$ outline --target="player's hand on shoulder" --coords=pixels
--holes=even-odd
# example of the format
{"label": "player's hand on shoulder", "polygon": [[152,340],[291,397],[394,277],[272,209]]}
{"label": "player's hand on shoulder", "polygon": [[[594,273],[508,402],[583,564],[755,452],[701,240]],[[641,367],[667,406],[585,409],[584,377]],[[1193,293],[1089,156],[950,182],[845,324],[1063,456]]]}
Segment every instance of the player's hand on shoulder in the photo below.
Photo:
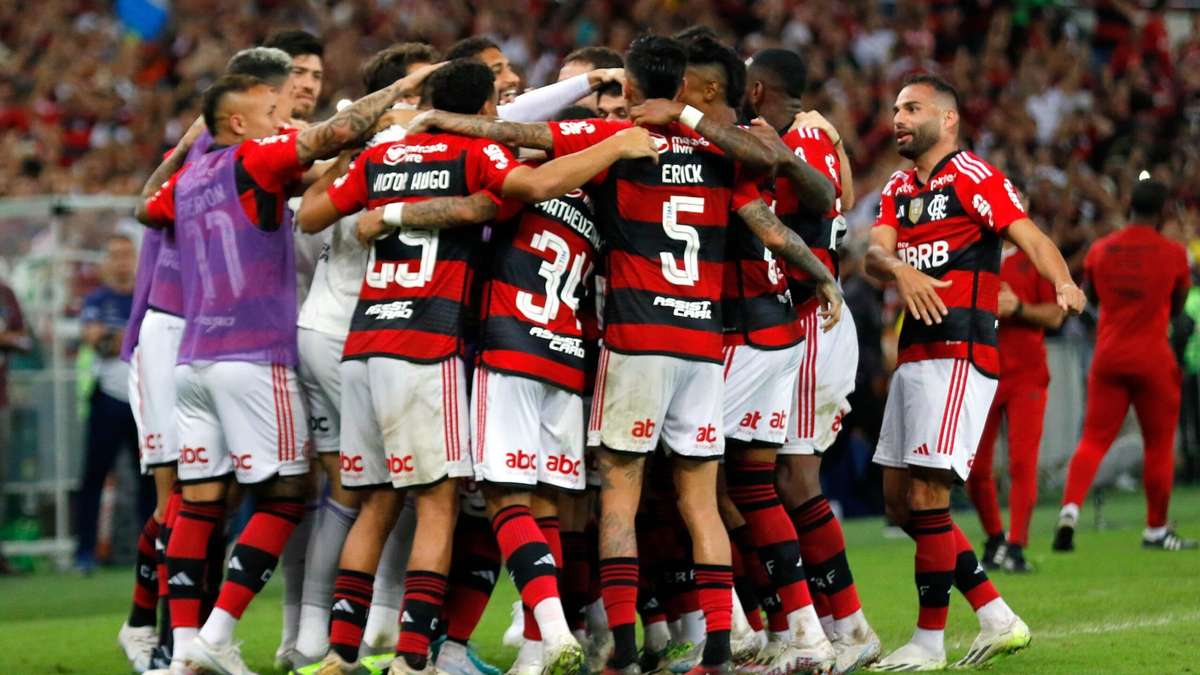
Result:
{"label": "player's hand on shoulder", "polygon": [[427,77],[434,72],[448,63],[448,61],[444,61],[420,67],[398,80],[395,84],[399,86],[399,95],[403,96],[407,95],[411,95],[419,89]]}
{"label": "player's hand on shoulder", "polygon": [[203,116],[198,116],[188,128],[180,141],[180,146],[185,149],[189,149],[197,139],[207,128]]}
{"label": "player's hand on shoulder", "polygon": [[419,113],[408,121],[406,126],[408,134],[425,133],[436,125],[438,110],[431,109]]}
{"label": "player's hand on shoulder", "polygon": [[905,263],[902,263],[895,268],[894,275],[899,293],[909,313],[928,325],[941,324],[943,318],[948,314],[948,310],[936,290],[951,287],[951,282],[934,278]]}
{"label": "player's hand on shoulder", "polygon": [[635,124],[641,126],[653,125],[660,126],[668,124],[677,120],[683,108],[683,104],[679,102],[665,99],[648,99],[643,103],[633,107],[630,111],[630,119]]}
{"label": "player's hand on shoulder", "polygon": [[376,208],[361,212],[357,218],[356,227],[356,237],[363,246],[370,247],[376,239],[393,229],[383,223],[383,208]]}
{"label": "player's hand on shoulder", "polygon": [[815,128],[820,130],[827,134],[834,145],[837,145],[840,141],[840,135],[834,126],[819,112],[813,110],[800,112],[795,115],[791,129],[802,128]]}
{"label": "player's hand on shoulder", "polygon": [[1081,313],[1086,306],[1086,296],[1082,290],[1072,282],[1068,282],[1059,285],[1056,290],[1058,306],[1071,315],[1077,315]]}
{"label": "player's hand on shoulder", "polygon": [[658,153],[656,144],[650,134],[645,128],[634,126],[619,131],[613,137],[618,145],[621,159],[629,159],[648,158],[658,163]]}
{"label": "player's hand on shoulder", "polygon": [[821,300],[821,307],[819,314],[823,320],[822,325],[823,332],[828,332],[840,321],[844,307],[844,299],[841,291],[836,282],[831,280],[817,285],[816,294]]}
{"label": "player's hand on shoulder", "polygon": [[788,160],[792,154],[791,150],[782,140],[778,133],[762,117],[753,119],[748,128],[748,132],[773,151],[775,157],[774,162],[777,166]]}

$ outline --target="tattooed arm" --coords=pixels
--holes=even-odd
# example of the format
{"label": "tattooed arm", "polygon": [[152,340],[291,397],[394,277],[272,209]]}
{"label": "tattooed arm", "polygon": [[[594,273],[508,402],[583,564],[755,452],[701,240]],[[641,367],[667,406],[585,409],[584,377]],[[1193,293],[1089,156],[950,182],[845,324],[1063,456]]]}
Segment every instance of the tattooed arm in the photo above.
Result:
{"label": "tattooed arm", "polygon": [[785,161],[776,169],[778,173],[783,175],[790,179],[793,185],[800,205],[814,213],[825,213],[833,206],[835,197],[835,189],[829,178],[792,153],[788,153]]}
{"label": "tattooed arm", "polygon": [[[494,198],[488,192],[480,191],[466,197],[441,197],[406,204],[403,213],[403,229],[448,229],[492,221],[500,209]],[[383,207],[363,212],[358,219],[356,237],[365,245],[395,228],[383,222]]]}
{"label": "tattooed arm", "polygon": [[[713,116],[705,115],[695,127],[695,131],[718,147],[729,156],[749,168],[769,172],[775,165],[777,161],[776,153],[748,132],[734,125],[722,123]],[[665,125],[679,120],[681,114],[686,106],[681,102],[662,99],[651,99],[631,109],[630,117],[638,126],[655,125]]]}
{"label": "tattooed arm", "polygon": [[160,228],[166,225],[151,218],[147,209],[147,202],[184,164],[189,151],[195,141],[206,128],[202,118],[197,118],[181,138],[173,150],[159,165],[149,177],[143,186],[138,203],[135,209],[135,218],[145,226]]}
{"label": "tattooed arm", "polygon": [[327,191],[334,180],[346,173],[353,157],[353,151],[343,151],[339,156],[305,191],[295,218],[298,228],[305,234],[319,233],[337,221],[341,216],[327,195]]}
{"label": "tattooed arm", "polygon": [[420,68],[385,88],[361,98],[326,121],[303,130],[296,137],[297,156],[301,164],[307,164],[315,160],[329,157],[359,138],[374,125],[399,97],[409,95],[420,87],[427,76],[442,64]]}
{"label": "tattooed arm", "polygon": [[476,137],[489,138],[505,145],[538,149],[549,151],[553,149],[553,140],[549,127],[544,123],[524,123],[508,122],[477,116],[458,114],[435,110],[431,110],[422,113],[413,119],[409,126],[409,133],[420,133],[435,127],[446,132]]}
{"label": "tattooed arm", "polygon": [[828,269],[812,252],[799,235],[782,223],[762,200],[758,199],[743,206],[737,212],[753,233],[760,238],[770,251],[815,279],[817,296],[822,300],[823,329],[828,331],[840,320],[843,298],[836,281]]}

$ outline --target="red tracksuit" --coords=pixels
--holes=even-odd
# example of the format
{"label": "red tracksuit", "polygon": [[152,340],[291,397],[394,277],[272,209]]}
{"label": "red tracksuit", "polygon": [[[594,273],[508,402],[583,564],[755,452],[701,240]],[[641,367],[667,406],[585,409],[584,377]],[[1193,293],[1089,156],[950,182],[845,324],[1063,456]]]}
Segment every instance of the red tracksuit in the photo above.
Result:
{"label": "red tracksuit", "polygon": [[[990,409],[968,481],[967,488],[988,536],[1002,534],[1003,528],[992,469],[994,448],[1002,415],[1008,420],[1009,471],[1012,484],[1009,499],[1011,521],[1007,541],[1024,547],[1027,543],[1029,525],[1037,494],[1036,474],[1049,379],[1043,328],[1019,319],[1001,319],[999,331],[1000,375],[998,387]],[[1057,297],[1053,286],[1041,276],[1027,255],[1017,248],[1006,254],[1001,264],[1000,281],[1008,284],[1021,303],[1028,305],[1054,303]]]}
{"label": "red tracksuit", "polygon": [[1167,337],[1172,299],[1190,285],[1189,269],[1184,249],[1148,226],[1133,224],[1094,243],[1085,260],[1085,274],[1099,301],[1100,313],[1095,350],[1088,382],[1087,406],[1082,437],[1070,464],[1063,503],[1082,505],[1099,465],[1119,431],[1131,403],[1134,407],[1144,437],[1143,481],[1147,500],[1147,527],[1165,527],[1173,478],[1174,442],[1180,404],[1181,374]]}

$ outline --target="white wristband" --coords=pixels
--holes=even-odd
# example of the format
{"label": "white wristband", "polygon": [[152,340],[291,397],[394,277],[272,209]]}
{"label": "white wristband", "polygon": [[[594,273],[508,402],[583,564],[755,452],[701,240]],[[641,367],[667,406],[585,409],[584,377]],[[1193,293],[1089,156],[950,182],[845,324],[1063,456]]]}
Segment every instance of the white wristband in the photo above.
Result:
{"label": "white wristband", "polygon": [[689,105],[685,105],[678,118],[680,123],[694,130],[698,126],[704,115],[701,111]]}
{"label": "white wristband", "polygon": [[403,223],[403,211],[405,204],[404,202],[395,202],[384,205],[382,219],[385,225],[397,228],[402,227]]}

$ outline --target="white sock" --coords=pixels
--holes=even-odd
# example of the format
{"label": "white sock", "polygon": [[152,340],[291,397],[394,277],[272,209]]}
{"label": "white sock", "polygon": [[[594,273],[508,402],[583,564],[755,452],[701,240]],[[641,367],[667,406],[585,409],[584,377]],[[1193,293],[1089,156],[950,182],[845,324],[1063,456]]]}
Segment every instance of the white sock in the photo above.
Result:
{"label": "white sock", "polygon": [[753,632],[741,603],[735,591],[732,591],[731,618],[731,639],[742,639],[749,635]]}
{"label": "white sock", "polygon": [[533,614],[544,641],[552,644],[556,644],[572,638],[569,624],[566,621],[560,598],[556,597],[550,597],[542,600],[533,608]]}
{"label": "white sock", "polygon": [[543,643],[540,641],[526,640],[519,649],[516,661],[514,665],[527,665],[541,662],[543,653]]}
{"label": "white sock", "polygon": [[819,620],[824,633],[825,633],[826,637],[832,640],[837,633],[836,621],[834,619],[831,615],[825,615],[823,616],[819,616]]}
{"label": "white sock", "polygon": [[671,642],[676,643],[681,643],[683,640],[683,623],[682,619],[676,619],[676,620],[668,622],[668,631],[670,635]]}
{"label": "white sock", "polygon": [[706,633],[706,627],[703,610],[697,610],[695,611],[686,613],[681,616],[683,631],[683,639],[690,642],[694,645],[700,644],[705,639]]}
{"label": "white sock", "polygon": [[1008,625],[1016,615],[1005,602],[1003,598],[998,597],[980,607],[976,612],[978,618],[982,629],[996,629]]}
{"label": "white sock", "polygon": [[1071,503],[1063,505],[1060,511],[1059,518],[1061,520],[1069,520],[1070,525],[1073,527],[1077,521],[1080,511],[1079,505]]}
{"label": "white sock", "polygon": [[813,605],[809,604],[788,614],[787,619],[790,633],[798,639],[801,644],[809,645],[826,639],[825,631]]}
{"label": "white sock", "polygon": [[657,621],[644,627],[644,640],[645,648],[652,652],[660,651],[666,648],[670,641],[670,633],[666,621]]}
{"label": "white sock", "polygon": [[174,647],[173,656],[183,656],[185,648],[199,633],[199,629],[188,627],[172,628],[172,636]]}
{"label": "white sock", "polygon": [[609,631],[606,612],[601,598],[586,607],[586,619],[589,632],[593,635]]}
{"label": "white sock", "polygon": [[842,636],[851,636],[861,633],[865,634],[870,627],[861,608],[846,617],[834,620],[834,632]]}
{"label": "white sock", "polygon": [[398,638],[400,613],[399,608],[394,608],[373,604],[369,610],[368,616],[363,635],[363,648],[378,648],[394,644]]}
{"label": "white sock", "polygon": [[282,606],[282,624],[280,645],[280,649],[295,649],[298,641],[299,627],[301,613],[301,607],[298,603],[294,604],[286,601]]}
{"label": "white sock", "polygon": [[910,642],[922,647],[928,651],[935,654],[944,654],[944,630],[928,630],[917,627]]}
{"label": "white sock", "polygon": [[467,648],[464,644],[448,639],[442,643],[437,660],[435,665],[442,664],[444,659],[448,661],[454,659],[462,660],[467,658]]}
{"label": "white sock", "polygon": [[300,606],[303,593],[307,559],[307,551],[316,520],[320,503],[307,503],[304,515],[285,545],[280,557],[279,566],[283,574],[284,587],[282,607],[282,621],[280,649],[288,649],[295,647],[299,630]]}
{"label": "white sock", "polygon": [[788,641],[791,637],[791,633],[787,631],[768,631],[768,641],[773,642]]}
{"label": "white sock", "polygon": [[224,644],[230,642],[239,620],[221,608],[214,608],[211,612],[203,627],[199,630],[199,636],[211,645]]}
{"label": "white sock", "polygon": [[1148,527],[1144,529],[1143,536],[1146,539],[1155,540],[1160,539],[1166,535],[1168,531],[1168,527],[1164,525],[1159,527]]}
{"label": "white sock", "polygon": [[323,607],[305,604],[300,607],[300,628],[296,641],[296,649],[310,661],[317,661],[329,650],[328,633],[328,628],[330,620],[330,609],[328,605]]}

